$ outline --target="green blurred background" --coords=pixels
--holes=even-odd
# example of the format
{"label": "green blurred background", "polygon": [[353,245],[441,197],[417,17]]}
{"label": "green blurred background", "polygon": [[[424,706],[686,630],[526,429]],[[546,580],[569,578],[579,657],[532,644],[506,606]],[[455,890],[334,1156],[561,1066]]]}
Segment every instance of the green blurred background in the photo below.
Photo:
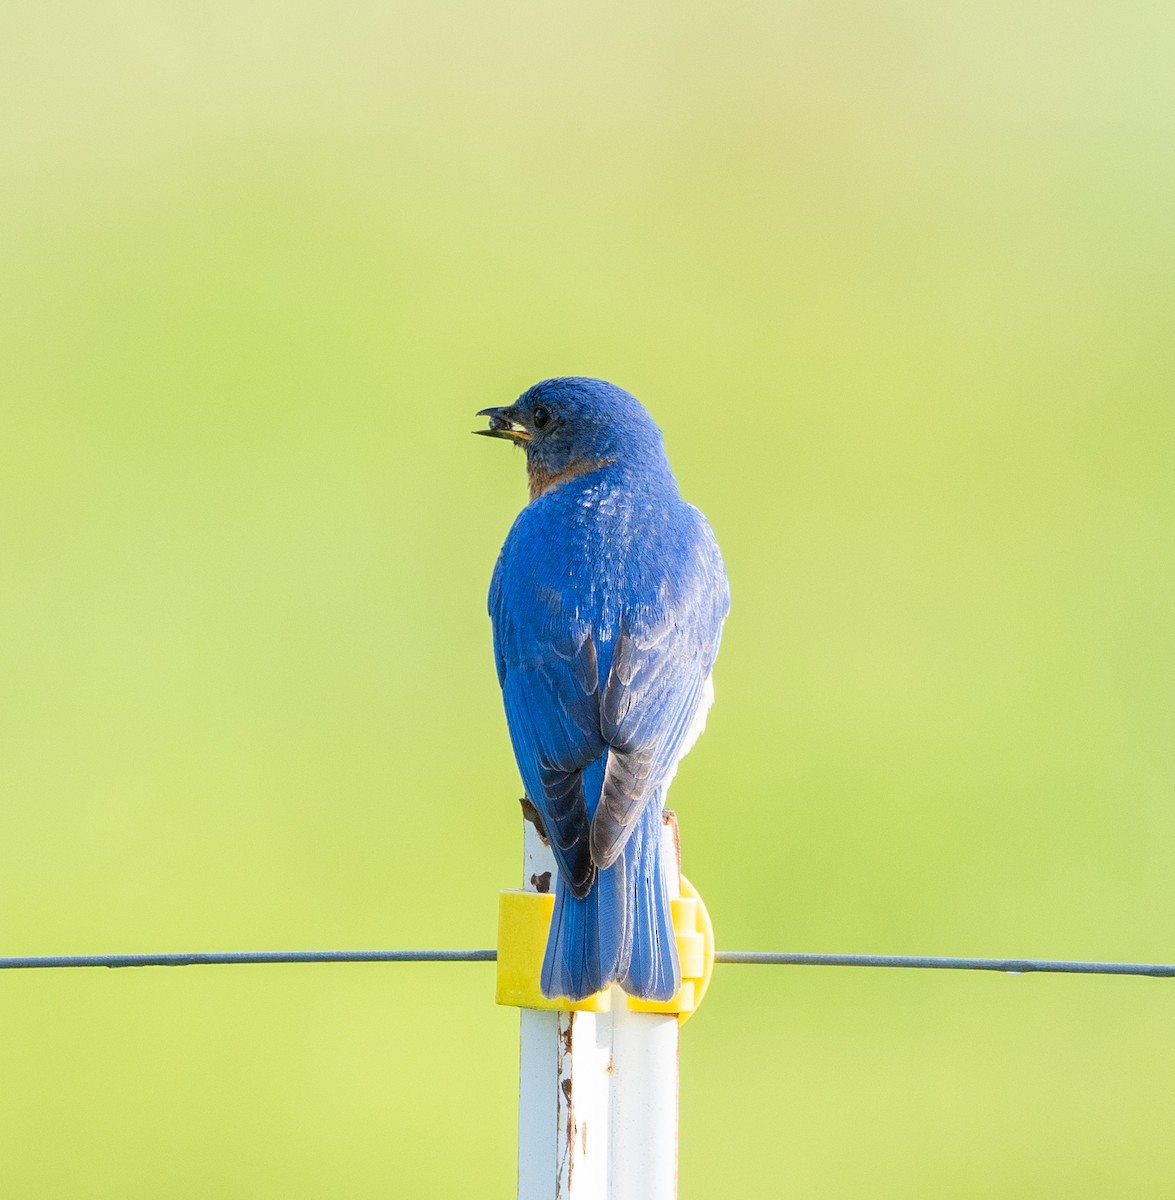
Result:
{"label": "green blurred background", "polygon": [[[552,373],[596,373],[631,388],[661,422],[683,491],[708,514],[726,555],[734,592],[709,730],[674,785],[688,872],[708,900],[724,948],[1175,959],[1175,554],[1175,120],[1171,5],[1111,4],[530,4],[4,5],[0,21],[0,953],[491,945],[498,890],[520,876],[518,789],[494,677],[483,597],[496,551],[526,493],[520,455],[469,436],[474,414]],[[7,973],[0,980],[0,1192],[16,1198],[507,1196],[514,1185],[517,1014],[493,1006],[491,968],[342,966]],[[682,1041],[682,1196],[1105,1197],[1169,1189],[1175,1112],[1175,991],[1159,980],[724,967]]]}

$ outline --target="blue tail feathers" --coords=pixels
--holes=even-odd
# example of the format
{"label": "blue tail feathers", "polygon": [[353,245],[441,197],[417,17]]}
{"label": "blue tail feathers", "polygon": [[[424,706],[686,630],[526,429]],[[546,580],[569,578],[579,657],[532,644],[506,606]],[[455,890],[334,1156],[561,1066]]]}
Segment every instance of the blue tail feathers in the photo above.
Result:
{"label": "blue tail feathers", "polygon": [[557,877],[556,901],[541,974],[541,989],[546,996],[580,1000],[617,982],[630,994],[645,999],[667,1001],[680,989],[680,978],[662,852],[662,805],[660,795],[652,797],[635,825],[620,857],[611,867],[599,872],[587,897],[576,898]]}
{"label": "blue tail feathers", "polygon": [[639,820],[623,855],[629,868],[628,923],[631,931],[629,960],[620,984],[628,994],[649,1000],[668,1001],[679,991],[681,976],[674,935],[663,852],[662,827],[662,804],[659,795],[654,803],[650,803]]}

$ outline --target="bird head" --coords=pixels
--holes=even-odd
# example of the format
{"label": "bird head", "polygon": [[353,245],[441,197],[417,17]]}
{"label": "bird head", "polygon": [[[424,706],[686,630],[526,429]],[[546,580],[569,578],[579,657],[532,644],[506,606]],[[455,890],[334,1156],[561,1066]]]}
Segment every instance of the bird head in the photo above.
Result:
{"label": "bird head", "polygon": [[508,407],[483,409],[476,415],[488,417],[490,426],[475,433],[509,440],[525,448],[533,498],[568,478],[614,463],[626,464],[666,465],[660,430],[635,396],[612,384],[592,378],[571,377],[549,379],[534,385]]}

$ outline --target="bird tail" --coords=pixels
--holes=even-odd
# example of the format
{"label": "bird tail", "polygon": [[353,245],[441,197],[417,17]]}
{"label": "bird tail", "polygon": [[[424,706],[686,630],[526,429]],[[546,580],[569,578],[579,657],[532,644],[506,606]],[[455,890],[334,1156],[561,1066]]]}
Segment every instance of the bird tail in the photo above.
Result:
{"label": "bird tail", "polygon": [[628,882],[628,919],[631,930],[629,960],[620,984],[626,992],[641,999],[670,1001],[680,988],[681,976],[673,928],[663,849],[662,796],[659,791],[649,802],[638,820],[624,852]]}
{"label": "bird tail", "polygon": [[541,987],[545,996],[580,1000],[617,982],[629,993],[644,999],[668,1001],[680,988],[680,974],[673,932],[666,878],[662,865],[661,796],[656,794],[639,817],[621,854],[611,867],[599,872],[587,896],[577,898],[557,875],[556,900],[541,975]]}
{"label": "bird tail", "polygon": [[607,987],[622,977],[626,955],[626,917],[623,861],[618,860],[611,868],[598,872],[590,890],[584,898],[575,896],[559,874],[556,878],[556,897],[541,975],[541,991],[549,998],[561,996],[573,1001],[581,1000]]}

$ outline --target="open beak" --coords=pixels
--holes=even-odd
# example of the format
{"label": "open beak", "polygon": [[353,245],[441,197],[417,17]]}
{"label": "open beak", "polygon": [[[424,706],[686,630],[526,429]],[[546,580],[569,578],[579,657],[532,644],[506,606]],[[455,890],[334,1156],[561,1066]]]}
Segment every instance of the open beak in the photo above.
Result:
{"label": "open beak", "polygon": [[531,431],[511,417],[512,408],[486,408],[475,415],[489,418],[489,428],[475,430],[474,433],[486,436],[508,439],[516,443],[525,443],[532,439]]}

